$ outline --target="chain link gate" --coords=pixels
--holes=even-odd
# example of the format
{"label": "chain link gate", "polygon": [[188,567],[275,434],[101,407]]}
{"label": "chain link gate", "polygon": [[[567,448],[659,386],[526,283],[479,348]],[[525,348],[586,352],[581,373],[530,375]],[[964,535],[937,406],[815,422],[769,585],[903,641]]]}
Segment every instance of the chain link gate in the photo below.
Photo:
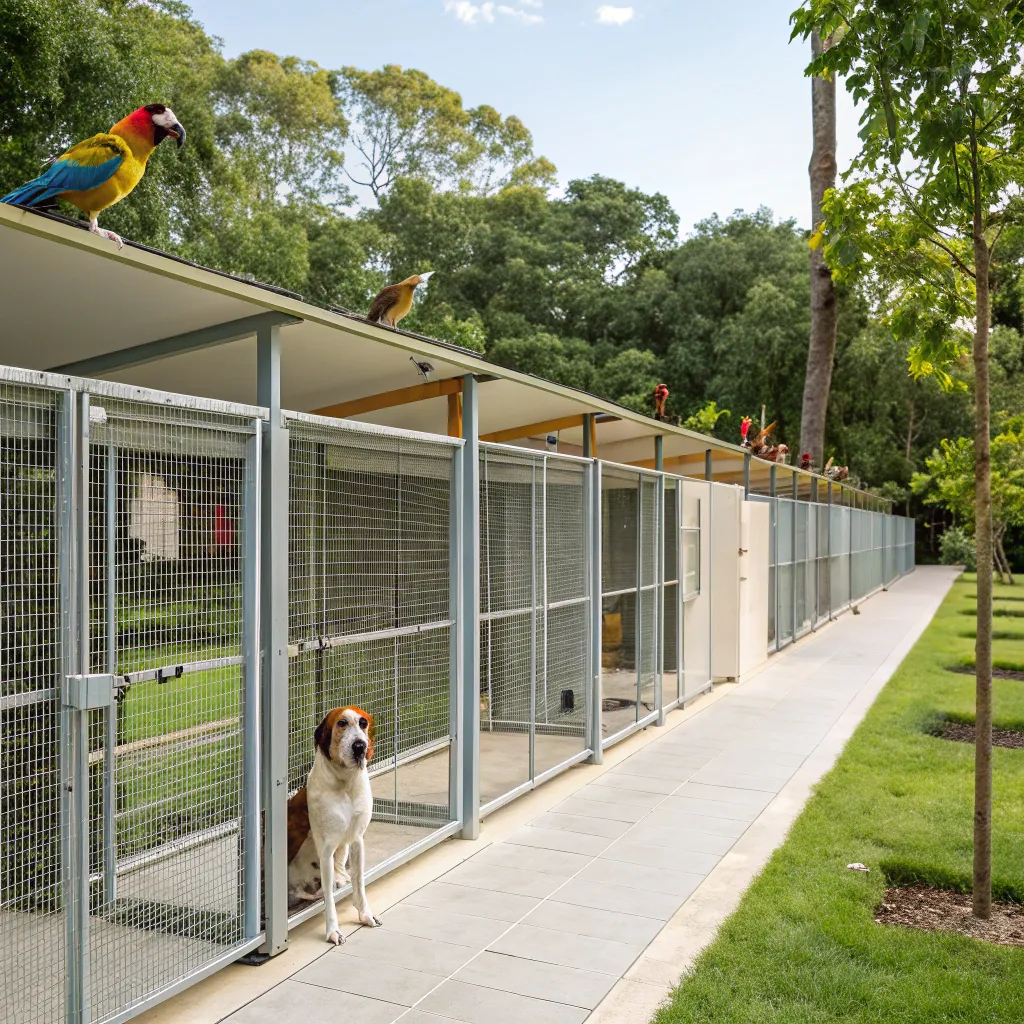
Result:
{"label": "chain link gate", "polygon": [[[314,732],[328,709],[353,704],[370,712],[376,723],[374,754],[369,766],[374,801],[373,817],[365,839],[368,881],[454,831],[455,731],[457,552],[453,537],[456,521],[456,460],[462,441],[287,412],[289,439],[289,606],[288,794],[304,786],[314,757]],[[324,911],[322,900],[289,907],[289,927]]]}
{"label": "chain link gate", "polygon": [[603,745],[607,747],[657,718],[661,699],[661,662],[659,617],[662,610],[662,589],[661,536],[663,505],[661,475],[613,465],[601,465],[602,650],[601,691]]}
{"label": "chain link gate", "polygon": [[255,591],[259,457],[259,411],[231,412],[212,404],[138,401],[124,396],[125,388],[80,396],[78,410],[79,528],[76,532],[78,674],[69,678],[65,700],[73,707],[77,817],[76,926],[81,968],[79,1020],[101,1022],[125,1020],[154,999],[241,955],[259,937],[259,790],[257,778],[258,652]]}
{"label": "chain link gate", "polygon": [[592,683],[590,631],[591,597],[589,558],[592,463],[581,459],[490,444],[480,444],[480,770],[481,814],[487,814],[545,779],[588,757]]}
{"label": "chain link gate", "polygon": [[0,968],[0,1020],[7,1024],[45,1024],[63,1020],[70,987],[66,967],[71,919],[63,893],[70,887],[70,848],[62,838],[69,836],[69,798],[60,780],[67,775],[66,716],[60,701],[60,682],[68,653],[61,615],[62,543],[68,532],[66,492],[68,465],[62,465],[62,444],[70,424],[71,394],[16,382],[39,375],[5,374],[0,386],[0,613],[4,625],[0,639]]}

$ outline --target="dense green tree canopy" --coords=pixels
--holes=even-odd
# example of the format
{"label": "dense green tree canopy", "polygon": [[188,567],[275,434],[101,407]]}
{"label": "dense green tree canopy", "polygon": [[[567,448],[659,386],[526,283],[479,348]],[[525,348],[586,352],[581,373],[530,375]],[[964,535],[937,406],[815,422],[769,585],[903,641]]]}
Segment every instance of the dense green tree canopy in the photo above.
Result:
{"label": "dense green tree canopy", "polygon": [[[35,176],[44,160],[145,102],[168,101],[189,131],[185,149],[159,149],[141,186],[103,222],[127,237],[172,251],[202,263],[295,291],[317,304],[363,311],[381,284],[426,270],[438,271],[403,326],[480,352],[499,362],[650,411],[653,385],[669,385],[668,414],[681,422],[715,402],[732,415],[701,420],[720,437],[735,440],[743,414],[777,420],[780,439],[797,444],[808,333],[809,285],[806,233],[766,210],[709,217],[684,235],[667,199],[596,174],[554,192],[552,165],[535,153],[529,131],[513,114],[464,105],[459,95],[415,69],[323,68],[297,57],[256,50],[229,60],[184,5],[168,0],[0,0],[0,191]],[[904,487],[941,440],[968,432],[970,391],[944,396],[931,380],[913,381],[906,372],[907,342],[895,346],[888,330],[872,320],[866,298],[853,286],[841,295],[840,331],[829,413],[826,450],[870,486],[892,481]],[[1020,411],[1024,397],[1023,238],[1011,237],[1009,228],[996,275],[993,408]],[[386,155],[366,203],[354,203],[353,180],[365,182],[375,146]],[[970,389],[970,366],[952,371]]]}

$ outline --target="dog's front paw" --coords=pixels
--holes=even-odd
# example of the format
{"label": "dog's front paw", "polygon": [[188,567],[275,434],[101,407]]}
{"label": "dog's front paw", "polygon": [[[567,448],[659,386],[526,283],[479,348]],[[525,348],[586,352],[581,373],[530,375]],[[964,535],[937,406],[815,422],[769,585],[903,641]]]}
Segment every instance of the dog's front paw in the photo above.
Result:
{"label": "dog's front paw", "polygon": [[332,929],[328,928],[326,935],[326,941],[331,944],[338,946],[344,944],[345,939],[341,932],[340,928],[336,927]]}
{"label": "dog's front paw", "polygon": [[363,925],[371,928],[380,927],[383,922],[370,911],[365,911],[359,915],[359,922]]}

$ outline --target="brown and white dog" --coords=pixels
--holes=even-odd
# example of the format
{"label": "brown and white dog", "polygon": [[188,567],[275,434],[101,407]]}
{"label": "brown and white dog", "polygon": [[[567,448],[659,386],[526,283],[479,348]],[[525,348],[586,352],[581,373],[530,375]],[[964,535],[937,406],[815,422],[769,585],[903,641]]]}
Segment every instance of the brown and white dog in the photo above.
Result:
{"label": "brown and white dog", "polygon": [[345,866],[349,861],[354,904],[361,924],[375,928],[382,923],[370,909],[365,893],[363,836],[371,818],[373,801],[367,766],[373,754],[374,720],[370,714],[354,706],[330,710],[315,731],[315,754],[306,787],[298,791],[288,802],[289,894],[291,899],[318,899],[325,893],[325,918],[326,940],[336,945],[343,944],[333,892],[346,881]]}

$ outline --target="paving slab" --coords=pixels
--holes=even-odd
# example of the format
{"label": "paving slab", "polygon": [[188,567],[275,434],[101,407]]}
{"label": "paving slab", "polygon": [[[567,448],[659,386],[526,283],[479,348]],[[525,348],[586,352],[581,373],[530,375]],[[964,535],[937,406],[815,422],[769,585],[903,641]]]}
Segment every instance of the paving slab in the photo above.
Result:
{"label": "paving slab", "polygon": [[752,679],[728,686],[719,698],[678,724],[625,759],[606,751],[609,767],[573,792],[566,788],[533,819],[410,894],[383,913],[384,928],[356,930],[348,940],[221,1021],[239,1024],[329,1024],[359,1020],[361,1024],[582,1024],[645,1024],[739,900],[743,891],[784,837],[820,777],[834,761],[877,693],[937,609],[956,575],[945,568],[919,570],[863,605],[861,616],[847,616],[777,656]]}

